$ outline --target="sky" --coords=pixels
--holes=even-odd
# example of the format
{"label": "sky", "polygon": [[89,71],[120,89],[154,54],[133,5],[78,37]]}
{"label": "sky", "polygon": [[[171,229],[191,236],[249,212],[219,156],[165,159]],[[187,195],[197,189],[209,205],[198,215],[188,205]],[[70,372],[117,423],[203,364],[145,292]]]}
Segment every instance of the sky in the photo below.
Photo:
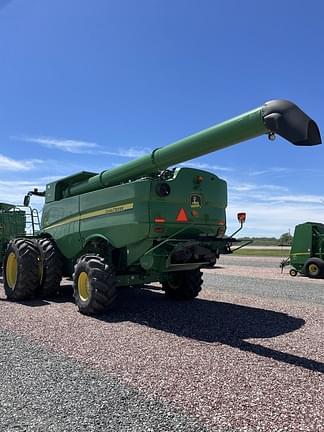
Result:
{"label": "sky", "polygon": [[[35,187],[43,188],[47,182],[83,170],[97,172],[127,162],[133,158],[259,106],[268,100],[282,98],[295,102],[315,120],[324,134],[324,3],[319,0],[294,0],[263,2],[255,0],[96,0],[0,0],[0,202],[21,203],[26,192]],[[193,160],[186,164],[214,172],[228,182],[228,234],[237,229],[236,212],[247,211],[247,221],[242,235],[277,237],[305,221],[324,222],[324,145],[309,147],[296,147],[278,136],[273,142],[263,136]],[[34,197],[32,204],[42,206],[42,199]]]}

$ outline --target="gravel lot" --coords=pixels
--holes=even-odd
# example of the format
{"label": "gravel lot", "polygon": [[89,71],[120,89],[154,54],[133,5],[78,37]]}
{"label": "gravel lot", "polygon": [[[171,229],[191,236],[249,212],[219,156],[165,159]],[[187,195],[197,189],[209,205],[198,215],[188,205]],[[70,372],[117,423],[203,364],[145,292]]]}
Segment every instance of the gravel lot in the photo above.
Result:
{"label": "gravel lot", "polygon": [[155,289],[121,289],[118,308],[99,319],[85,317],[78,313],[68,294],[54,302],[37,301],[17,304],[5,301],[0,287],[0,336],[1,340],[0,411],[0,431],[116,431],[271,431],[324,431],[324,394],[323,303],[324,282],[281,274],[277,266],[280,258],[230,257],[221,258],[217,269],[205,272],[205,288],[199,298],[192,302],[171,302]]}

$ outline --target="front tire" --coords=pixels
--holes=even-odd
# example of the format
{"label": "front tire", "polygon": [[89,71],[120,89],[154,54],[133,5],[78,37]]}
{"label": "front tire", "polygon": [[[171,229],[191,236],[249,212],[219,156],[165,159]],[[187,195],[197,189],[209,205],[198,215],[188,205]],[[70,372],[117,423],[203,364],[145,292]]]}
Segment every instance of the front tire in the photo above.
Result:
{"label": "front tire", "polygon": [[5,254],[3,269],[3,280],[5,292],[8,299],[13,300],[28,300],[34,298],[40,282],[40,259],[38,247],[36,242],[32,240],[24,238],[19,238],[10,241]]}
{"label": "front tire", "polygon": [[197,297],[202,288],[202,273],[200,269],[195,269],[197,270],[193,270],[174,272],[169,274],[166,280],[162,282],[162,287],[167,297],[178,300],[189,300],[193,299]]}
{"label": "front tire", "polygon": [[85,255],[80,258],[75,266],[73,277],[73,289],[75,302],[80,312],[86,315],[93,315],[102,313],[113,305],[116,295],[116,282],[114,273],[111,268],[107,265],[101,257],[97,255]]}
{"label": "front tire", "polygon": [[311,258],[306,261],[304,267],[304,273],[307,277],[314,278],[324,278],[324,261],[320,259],[315,257],[316,258]]}
{"label": "front tire", "polygon": [[40,286],[38,292],[39,296],[43,298],[49,298],[53,297],[57,294],[59,290],[62,277],[62,267],[63,265],[60,253],[56,246],[55,242],[49,238],[43,238],[38,241],[41,257],[42,268],[41,269],[41,281]]}

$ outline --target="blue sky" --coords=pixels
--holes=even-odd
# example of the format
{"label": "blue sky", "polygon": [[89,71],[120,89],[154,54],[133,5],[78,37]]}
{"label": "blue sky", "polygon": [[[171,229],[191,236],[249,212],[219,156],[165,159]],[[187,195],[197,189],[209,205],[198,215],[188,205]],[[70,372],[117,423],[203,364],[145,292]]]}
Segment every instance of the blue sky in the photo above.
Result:
{"label": "blue sky", "polygon": [[[50,180],[82,170],[99,171],[125,162],[145,151],[159,147],[260,105],[269,99],[282,98],[292,100],[313,117],[324,131],[324,26],[324,7],[320,1],[274,0],[270,2],[210,0],[87,0],[0,0],[0,201],[20,202],[26,191],[35,186],[41,187]],[[262,137],[191,161],[196,165],[212,171],[228,181],[229,195],[228,217],[229,233],[236,228],[236,212],[246,210],[249,217],[243,234],[277,236],[306,220],[324,221],[324,145],[307,148],[297,148],[278,137],[273,143]]]}

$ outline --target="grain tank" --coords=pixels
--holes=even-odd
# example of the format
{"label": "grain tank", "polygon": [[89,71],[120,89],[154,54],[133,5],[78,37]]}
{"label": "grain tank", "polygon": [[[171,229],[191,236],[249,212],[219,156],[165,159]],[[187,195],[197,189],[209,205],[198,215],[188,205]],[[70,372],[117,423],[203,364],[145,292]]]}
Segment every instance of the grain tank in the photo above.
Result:
{"label": "grain tank", "polygon": [[[169,168],[192,159],[262,135],[267,135],[272,139],[276,133],[298,146],[307,146],[321,143],[321,137],[316,123],[294,104],[283,100],[273,100],[253,110],[202,131],[120,166],[99,173],[81,172],[55,181],[46,186],[40,236],[32,239],[18,239],[10,243],[6,254],[4,284],[8,298],[15,299],[54,295],[59,286],[62,275],[73,277],[74,295],[79,310],[86,314],[100,313],[114,303],[118,286],[132,286],[159,281],[168,297],[178,299],[192,299],[198,295],[202,284],[202,268],[213,267],[220,254],[230,252],[234,239],[226,236],[226,225],[227,187],[225,182],[213,173],[193,168]],[[240,218],[241,224],[245,216],[241,214]]]}

